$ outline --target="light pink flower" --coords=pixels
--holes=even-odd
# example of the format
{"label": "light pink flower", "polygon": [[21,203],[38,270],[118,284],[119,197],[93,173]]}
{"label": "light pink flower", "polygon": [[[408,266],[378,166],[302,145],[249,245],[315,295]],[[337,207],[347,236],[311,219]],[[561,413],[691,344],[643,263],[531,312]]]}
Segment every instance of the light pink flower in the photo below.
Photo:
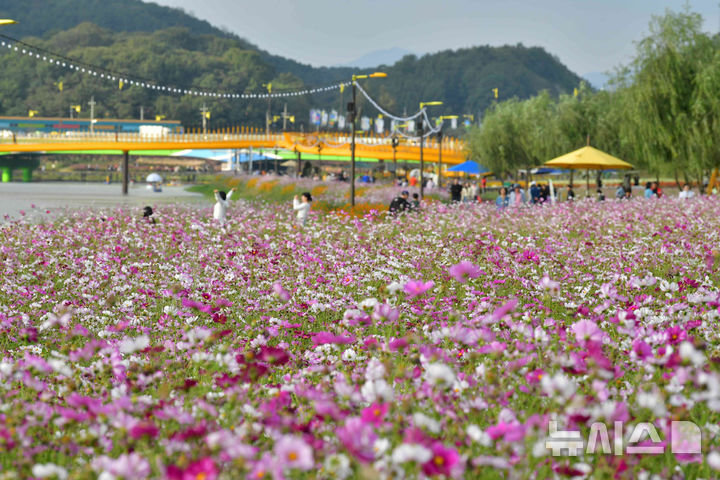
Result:
{"label": "light pink flower", "polygon": [[480,273],[479,268],[470,262],[465,260],[464,260],[459,263],[450,267],[449,272],[452,277],[456,280],[461,283],[466,283],[469,279],[473,279],[478,277]]}
{"label": "light pink flower", "polygon": [[433,281],[424,282],[420,280],[412,280],[405,284],[404,289],[409,298],[414,298],[423,294],[429,290],[435,285]]}
{"label": "light pink flower", "polygon": [[275,457],[281,467],[289,469],[295,468],[301,470],[309,470],[314,467],[313,450],[302,438],[291,436],[282,436],[275,444],[273,451]]}

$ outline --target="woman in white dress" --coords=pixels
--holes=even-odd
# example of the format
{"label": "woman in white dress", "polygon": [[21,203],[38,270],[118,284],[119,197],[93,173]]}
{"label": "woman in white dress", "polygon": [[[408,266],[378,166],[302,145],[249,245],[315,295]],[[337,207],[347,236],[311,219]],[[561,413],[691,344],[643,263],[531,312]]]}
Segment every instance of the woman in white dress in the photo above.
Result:
{"label": "woman in white dress", "polygon": [[301,199],[299,200],[297,194],[293,199],[293,210],[297,212],[297,220],[300,225],[303,226],[306,224],[307,219],[311,206],[312,198],[310,192],[305,192],[301,195]]}
{"label": "woman in white dress", "polygon": [[226,215],[230,200],[235,190],[233,187],[226,195],[226,192],[215,189],[214,194],[216,201],[213,212],[213,218],[223,223],[226,219]]}

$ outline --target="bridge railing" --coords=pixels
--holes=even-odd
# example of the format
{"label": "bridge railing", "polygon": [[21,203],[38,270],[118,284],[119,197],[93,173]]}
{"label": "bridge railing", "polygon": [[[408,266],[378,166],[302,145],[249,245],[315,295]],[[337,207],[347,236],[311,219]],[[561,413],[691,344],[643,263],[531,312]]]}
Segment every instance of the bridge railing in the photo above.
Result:
{"label": "bridge railing", "polygon": [[[84,132],[39,132],[24,134],[6,134],[0,137],[0,145],[21,144],[61,143],[66,144],[95,142],[104,144],[117,142],[141,144],[145,143],[162,144],[202,143],[215,144],[223,142],[254,142],[273,145],[282,148],[291,148],[295,145],[302,145],[306,147],[313,147],[320,145],[321,149],[348,148],[351,142],[351,137],[342,135],[333,136],[296,133],[242,133],[232,132],[152,134],[133,132],[82,131]],[[392,149],[390,137],[361,137],[356,138],[356,145],[381,150]],[[457,153],[464,149],[464,144],[456,139],[448,138],[442,144],[442,152]],[[398,148],[398,152],[408,148],[419,148],[419,140],[404,139]],[[436,139],[425,139],[424,146],[428,149],[437,149],[438,145]]]}

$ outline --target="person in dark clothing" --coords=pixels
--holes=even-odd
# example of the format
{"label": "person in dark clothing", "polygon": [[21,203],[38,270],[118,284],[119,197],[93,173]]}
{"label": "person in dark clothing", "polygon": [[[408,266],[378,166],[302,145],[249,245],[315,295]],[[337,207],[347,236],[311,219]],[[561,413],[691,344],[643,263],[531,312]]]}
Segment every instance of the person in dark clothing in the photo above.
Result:
{"label": "person in dark clothing", "polygon": [[156,222],[155,218],[152,217],[153,213],[153,209],[149,206],[145,206],[143,212],[143,218],[146,219],[147,223],[150,223],[155,224]]}
{"label": "person in dark clothing", "polygon": [[539,188],[535,182],[534,181],[530,183],[530,195],[531,203],[534,204],[540,203],[541,197],[541,192]]}
{"label": "person in dark clothing", "polygon": [[574,201],[575,197],[575,193],[572,185],[568,185],[567,198],[568,201]]}
{"label": "person in dark clothing", "polygon": [[395,197],[391,202],[389,208],[389,213],[394,214],[406,211],[411,208],[411,204],[408,202],[409,192],[405,191],[402,191],[400,196]]}
{"label": "person in dark clothing", "polygon": [[546,184],[542,184],[540,187],[540,200],[542,204],[547,203],[550,196],[549,186]]}
{"label": "person in dark clothing", "polygon": [[416,211],[420,209],[420,205],[419,194],[417,193],[413,193],[412,197],[413,197],[410,208]]}
{"label": "person in dark clothing", "polygon": [[454,203],[459,203],[461,200],[462,192],[463,188],[458,179],[456,178],[450,188],[451,201]]}

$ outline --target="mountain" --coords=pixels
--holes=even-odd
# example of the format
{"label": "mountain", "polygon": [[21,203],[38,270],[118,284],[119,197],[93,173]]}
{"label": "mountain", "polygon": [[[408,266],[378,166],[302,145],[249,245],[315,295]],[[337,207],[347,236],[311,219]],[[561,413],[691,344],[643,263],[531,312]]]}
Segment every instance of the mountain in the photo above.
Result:
{"label": "mountain", "polygon": [[388,49],[378,50],[368,53],[350,62],[346,63],[340,66],[347,67],[353,67],[370,69],[382,65],[392,65],[407,55],[415,55],[415,53],[405,49],[397,47],[393,47]]}
{"label": "mountain", "polygon": [[[354,73],[372,72],[376,68],[348,67],[314,67],[264,51],[238,35],[219,29],[180,10],[134,0],[0,0],[0,18],[14,18],[21,23],[2,29],[2,34],[24,38],[28,43],[86,63],[175,87],[195,87],[232,93],[264,93],[263,84],[272,83],[275,91],[332,85],[349,80]],[[464,114],[479,115],[494,102],[492,89],[499,88],[499,101],[513,97],[528,98],[545,89],[554,95],[571,91],[582,81],[555,57],[539,47],[517,46],[492,47],[485,46],[446,51],[420,56],[406,54],[397,61],[392,57],[404,52],[392,48],[387,61],[380,60],[381,51],[370,55],[382,64],[388,78],[362,81],[362,86],[382,105],[394,113],[415,112],[420,101],[443,100],[444,106],[431,108],[433,115]],[[199,110],[205,102],[212,111],[211,126],[248,125],[263,127],[268,103],[263,100],[236,100],[170,96],[133,86],[125,86],[122,90],[93,78],[2,49],[0,57],[0,115],[26,115],[29,110],[37,110],[40,115],[66,116],[70,104],[85,104],[93,94],[98,102],[97,116],[136,118],[142,106],[147,116],[160,115],[180,120],[187,126],[200,125]],[[287,104],[288,111],[299,120],[295,128],[307,127],[308,111],[312,108],[333,109],[343,112],[350,93],[335,91],[269,102],[275,116]],[[357,104],[366,116],[378,113],[360,96]],[[55,87],[60,81],[65,86],[61,94]]]}

